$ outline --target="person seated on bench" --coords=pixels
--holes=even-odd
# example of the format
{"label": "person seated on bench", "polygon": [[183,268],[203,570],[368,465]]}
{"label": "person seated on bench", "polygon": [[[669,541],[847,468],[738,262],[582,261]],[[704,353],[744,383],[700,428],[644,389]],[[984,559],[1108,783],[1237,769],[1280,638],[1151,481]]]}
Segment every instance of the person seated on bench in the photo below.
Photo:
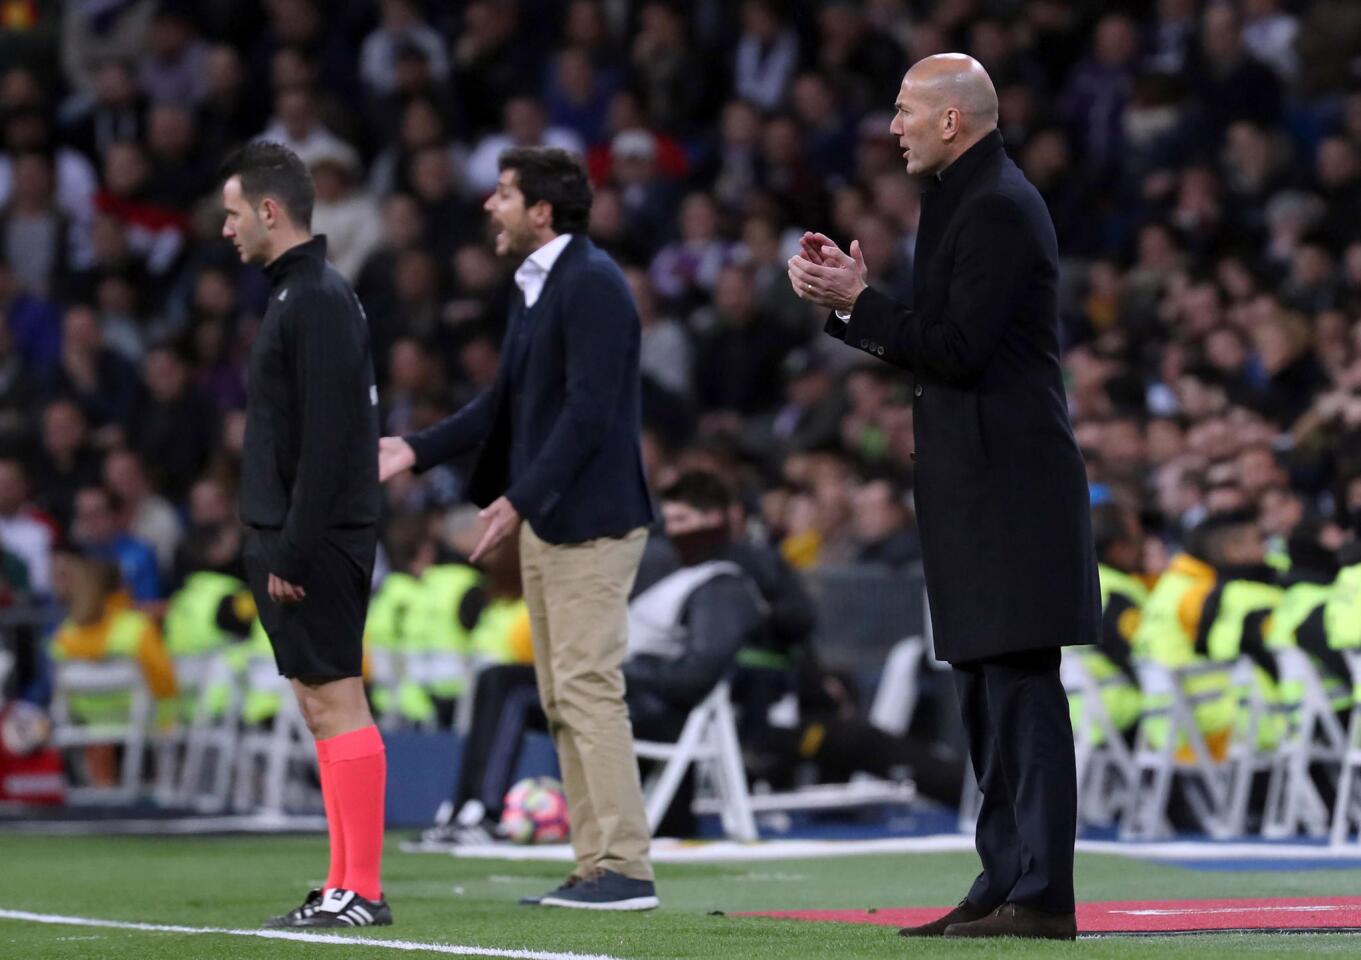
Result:
{"label": "person seated on bench", "polygon": [[[816,603],[803,577],[784,558],[777,543],[753,530],[762,526],[758,496],[750,490],[746,499],[741,493],[743,478],[739,469],[723,456],[701,447],[687,450],[672,477],[696,471],[719,477],[735,493],[727,513],[731,538],[722,556],[736,564],[751,578],[767,608],[767,623],[737,655],[737,669],[730,678],[731,700],[736,712],[739,736],[744,744],[768,730],[771,707],[797,690],[800,664],[812,655],[812,642],[817,616]],[[665,537],[651,537],[646,544],[638,576],[640,582],[650,582],[659,575],[653,567],[669,573],[680,564],[673,544]]]}
{"label": "person seated on bench", "polygon": [[[177,690],[173,663],[164,646],[158,626],[148,615],[136,609],[124,586],[116,561],[88,555],[65,543],[54,552],[53,593],[66,612],[51,641],[50,654],[54,661],[92,661],[135,660],[156,703],[157,725],[165,728],[174,723]],[[117,693],[75,694],[69,700],[69,711],[76,722],[85,724],[124,723],[132,704],[132,691]],[[97,744],[83,748],[84,782],[93,787],[113,787],[119,780],[117,750],[112,744]]]}
{"label": "person seated on bench", "polygon": [[[660,495],[665,534],[674,548],[675,560],[669,567],[650,565],[641,571],[629,604],[629,644],[623,668],[627,704],[636,739],[675,741],[690,713],[734,667],[739,649],[755,643],[767,624],[767,610],[752,579],[728,555],[733,543],[727,516],[733,497],[722,481],[712,473],[692,472],[682,475]],[[544,726],[531,667],[497,666],[482,671],[477,682],[472,723],[464,743],[463,760],[452,802],[444,809],[455,812],[452,820],[424,831],[422,838],[429,842],[464,844],[492,841],[505,794],[513,779],[525,730]],[[694,832],[689,790],[684,782],[659,832],[675,836]]]}

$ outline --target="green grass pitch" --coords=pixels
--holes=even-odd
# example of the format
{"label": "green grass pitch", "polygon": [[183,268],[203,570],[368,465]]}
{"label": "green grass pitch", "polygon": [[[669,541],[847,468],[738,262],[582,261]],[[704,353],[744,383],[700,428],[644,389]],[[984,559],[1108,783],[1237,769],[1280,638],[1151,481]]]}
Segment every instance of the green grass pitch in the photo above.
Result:
{"label": "green grass pitch", "polygon": [[[735,917],[741,911],[813,908],[859,908],[946,904],[961,896],[977,867],[967,854],[921,854],[658,867],[662,909],[646,914],[603,914],[519,907],[516,898],[553,887],[566,874],[564,864],[502,862],[399,853],[393,835],[385,860],[385,883],[398,923],[379,932],[346,934],[470,947],[599,954],[617,958],[830,958],[941,957],[1223,958],[1358,955],[1361,935],[1200,935],[1191,937],[1105,939],[1068,944],[906,941],[891,928]],[[264,917],[291,907],[324,872],[325,844],[320,837],[82,838],[0,835],[0,909],[190,927],[255,928]],[[438,955],[347,944],[296,943],[217,934],[199,935],[41,924],[0,918],[0,958],[19,960],[192,960],[335,957],[340,960]],[[1152,899],[1355,894],[1361,887],[1361,871],[1199,872],[1116,857],[1083,855],[1078,858],[1078,893],[1083,900]]]}

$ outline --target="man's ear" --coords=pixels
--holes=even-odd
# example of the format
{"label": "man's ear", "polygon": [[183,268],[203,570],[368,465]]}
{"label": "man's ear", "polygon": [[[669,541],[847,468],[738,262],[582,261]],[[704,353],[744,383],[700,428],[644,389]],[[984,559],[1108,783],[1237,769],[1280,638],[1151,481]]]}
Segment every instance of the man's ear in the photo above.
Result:
{"label": "man's ear", "polygon": [[281,222],[281,207],[274,198],[266,196],[261,201],[259,209],[259,217],[267,229],[272,229]]}
{"label": "man's ear", "polygon": [[954,108],[947,108],[942,115],[941,124],[942,139],[948,142],[953,140],[960,133],[960,114],[958,110]]}
{"label": "man's ear", "polygon": [[545,200],[541,200],[532,207],[530,211],[532,222],[536,229],[540,229],[551,226],[553,218],[553,211],[551,203]]}

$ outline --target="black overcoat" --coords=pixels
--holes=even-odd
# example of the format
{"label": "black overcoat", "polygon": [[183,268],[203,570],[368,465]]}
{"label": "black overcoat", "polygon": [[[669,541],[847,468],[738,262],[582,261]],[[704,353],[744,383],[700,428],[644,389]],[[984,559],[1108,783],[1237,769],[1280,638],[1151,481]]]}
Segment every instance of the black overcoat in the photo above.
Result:
{"label": "black overcoat", "polygon": [[848,322],[831,315],[826,332],[914,375],[915,494],[936,653],[943,660],[962,662],[1060,645],[1096,643],[1099,635],[1100,601],[1084,465],[1071,430],[1059,360],[1057,303],[1058,253],[1053,224],[1042,198],[1005,153],[1001,135],[994,131],[924,185],[915,259],[914,305],[909,308],[871,288],[859,295]]}

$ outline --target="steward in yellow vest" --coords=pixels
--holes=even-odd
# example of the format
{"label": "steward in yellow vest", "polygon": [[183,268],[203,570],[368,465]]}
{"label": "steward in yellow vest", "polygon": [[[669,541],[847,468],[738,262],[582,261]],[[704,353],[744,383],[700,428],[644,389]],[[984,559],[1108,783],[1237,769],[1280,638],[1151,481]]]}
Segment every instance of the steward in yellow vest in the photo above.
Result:
{"label": "steward in yellow vest", "polygon": [[434,703],[425,687],[406,674],[406,655],[414,646],[413,614],[425,600],[421,579],[409,573],[395,570],[385,577],[370,601],[365,629],[366,675],[370,685],[370,696],[376,716],[384,721],[395,712],[407,723],[414,725],[433,722],[435,715]]}
{"label": "steward in yellow vest", "polygon": [[[1185,550],[1175,556],[1148,596],[1134,639],[1135,656],[1174,670],[1211,662],[1232,648],[1235,660],[1241,638],[1234,635],[1235,623],[1240,629],[1252,610],[1252,590],[1243,587],[1226,594],[1223,589],[1235,571],[1263,563],[1263,541],[1254,516],[1240,511],[1210,516],[1188,534]],[[1216,756],[1223,757],[1237,712],[1237,696],[1230,683],[1231,663],[1222,670],[1204,672],[1184,680],[1184,692],[1198,701],[1194,709],[1196,724]],[[1154,715],[1145,719],[1147,736],[1155,746],[1166,733],[1166,717]],[[1156,711],[1168,706],[1157,698],[1145,698],[1145,710]],[[1207,603],[1217,589],[1215,605],[1207,617]]]}
{"label": "steward in yellow vest", "polygon": [[[200,571],[189,574],[182,587],[169,598],[164,623],[165,646],[173,658],[197,657],[215,653],[232,644],[246,640],[256,616],[254,599],[247,585],[236,577],[211,571]],[[181,692],[180,716],[187,721],[192,718],[198,701],[206,698],[212,715],[220,714],[228,702],[230,690],[220,682],[200,690],[186,689]]]}
{"label": "steward in yellow vest", "polygon": [[[1324,610],[1324,623],[1327,647],[1331,655],[1326,659],[1332,672],[1349,683],[1353,683],[1343,653],[1361,650],[1361,540],[1354,540],[1340,547],[1338,554],[1339,570]],[[1361,683],[1350,690],[1353,698],[1361,697]]]}
{"label": "steward in yellow vest", "polygon": [[201,571],[189,574],[182,587],[169,598],[164,621],[164,632],[167,649],[174,658],[216,651],[229,643],[244,640],[256,615],[253,598],[245,582],[230,575],[208,571]]}
{"label": "steward in yellow vest", "polygon": [[487,556],[481,569],[468,564],[461,555],[440,550],[432,538],[424,538],[405,556],[400,544],[393,544],[390,553],[398,570],[388,575],[371,601],[365,636],[370,694],[376,710],[385,715],[396,713],[408,724],[452,725],[457,699],[465,693],[471,672],[482,665],[532,662],[528,615],[521,595],[518,551],[514,544],[504,545]]}
{"label": "steward in yellow vest", "polygon": [[227,655],[237,676],[243,678],[242,721],[248,725],[260,725],[273,718],[280,710],[281,700],[277,668],[272,647],[262,622],[257,618],[250,624],[250,631],[246,641],[227,647]]}
{"label": "steward in yellow vest", "polygon": [[[1150,591],[1135,574],[1142,560],[1143,530],[1136,513],[1116,503],[1103,503],[1092,510],[1092,525],[1097,554],[1102,606],[1102,631],[1097,645],[1072,648],[1071,655],[1078,656],[1101,688],[1101,698],[1116,728],[1125,731],[1132,729],[1140,715],[1141,697],[1132,661],[1132,641]],[[1070,713],[1075,729],[1082,721],[1081,694],[1070,694]],[[1087,731],[1088,736],[1099,743],[1104,733],[1098,728]]]}
{"label": "steward in yellow vest", "polygon": [[[482,570],[461,564],[447,564],[429,568],[421,577],[429,589],[425,645],[436,652],[429,687],[443,726],[452,722],[455,699],[471,688],[466,685],[474,671],[484,666],[533,662],[528,613],[521,589],[518,543],[507,541],[488,554],[481,562]],[[455,682],[445,666],[452,652],[457,654],[465,671]]]}
{"label": "steward in yellow vest", "polygon": [[[1333,605],[1336,582],[1340,575],[1337,553],[1323,542],[1327,526],[1316,520],[1304,520],[1289,536],[1290,572],[1285,579],[1285,594],[1270,621],[1265,644],[1272,651],[1293,647],[1300,649],[1310,657],[1336,712],[1349,711],[1351,704],[1351,685],[1345,658],[1331,643],[1327,627],[1327,612]],[[1280,700],[1284,705],[1297,706],[1303,693],[1297,682],[1280,682],[1279,687]]]}
{"label": "steward in yellow vest", "polygon": [[[1219,582],[1207,598],[1197,635],[1195,651],[1198,657],[1221,664],[1231,673],[1241,656],[1247,656],[1253,665],[1251,686],[1234,689],[1233,722],[1247,721],[1247,699],[1256,692],[1268,706],[1279,700],[1275,684],[1276,662],[1267,649],[1265,640],[1267,623],[1286,593],[1277,582],[1277,570],[1266,564],[1264,551],[1260,563],[1227,565],[1216,570]],[[1262,717],[1257,733],[1258,748],[1267,749],[1274,745],[1281,732],[1278,715],[1268,713]]]}
{"label": "steward in yellow vest", "polygon": [[[174,669],[155,621],[134,608],[129,594],[123,590],[117,565],[66,551],[54,556],[54,596],[68,611],[51,640],[51,656],[55,661],[129,659],[137,662],[156,704],[158,725],[167,726],[173,724],[176,688]],[[76,720],[85,723],[118,722],[126,718],[131,702],[131,691],[124,693],[87,694],[71,697],[69,706]],[[86,747],[84,754],[88,777],[93,786],[113,786],[118,780],[117,756],[111,744]]]}

